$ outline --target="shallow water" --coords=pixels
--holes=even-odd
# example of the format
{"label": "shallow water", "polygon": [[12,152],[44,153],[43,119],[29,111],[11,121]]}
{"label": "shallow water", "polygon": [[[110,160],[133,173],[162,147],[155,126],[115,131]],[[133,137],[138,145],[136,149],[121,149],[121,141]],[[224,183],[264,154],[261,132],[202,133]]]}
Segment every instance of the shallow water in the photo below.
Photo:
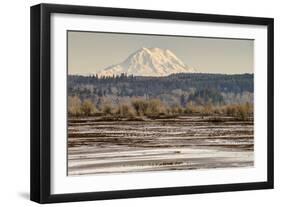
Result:
{"label": "shallow water", "polygon": [[183,170],[236,167],[249,167],[254,165],[253,121],[236,121],[229,117],[220,117],[224,121],[216,122],[208,121],[213,117],[189,116],[177,117],[179,118],[138,121],[102,121],[95,118],[75,118],[69,119],[68,126],[68,175],[79,175],[101,173],[137,172],[142,171],[175,170]]}

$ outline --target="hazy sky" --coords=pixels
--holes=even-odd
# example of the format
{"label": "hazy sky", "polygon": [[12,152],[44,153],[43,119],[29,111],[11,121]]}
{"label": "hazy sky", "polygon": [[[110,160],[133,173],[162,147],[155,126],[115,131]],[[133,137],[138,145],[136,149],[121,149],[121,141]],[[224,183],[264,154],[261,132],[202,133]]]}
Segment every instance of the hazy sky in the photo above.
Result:
{"label": "hazy sky", "polygon": [[207,38],[185,37],[146,35],[111,33],[83,32],[78,32],[68,31],[68,74],[82,74],[80,75],[94,74],[98,71],[112,65],[123,62],[129,55],[143,47],[157,47],[170,50],[188,66],[193,67],[197,72],[208,73],[241,74],[239,73],[253,73],[253,54],[254,40],[229,39]]}

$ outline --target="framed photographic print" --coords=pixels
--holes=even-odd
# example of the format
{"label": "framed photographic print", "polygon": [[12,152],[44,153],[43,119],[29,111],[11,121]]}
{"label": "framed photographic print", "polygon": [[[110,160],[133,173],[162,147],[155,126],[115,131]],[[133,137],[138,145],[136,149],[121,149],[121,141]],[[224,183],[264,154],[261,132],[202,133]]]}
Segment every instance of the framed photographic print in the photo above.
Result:
{"label": "framed photographic print", "polygon": [[46,4],[31,6],[31,200],[41,203],[63,202],[201,193],[261,189],[273,189],[273,19],[269,18],[234,16],[157,11]]}

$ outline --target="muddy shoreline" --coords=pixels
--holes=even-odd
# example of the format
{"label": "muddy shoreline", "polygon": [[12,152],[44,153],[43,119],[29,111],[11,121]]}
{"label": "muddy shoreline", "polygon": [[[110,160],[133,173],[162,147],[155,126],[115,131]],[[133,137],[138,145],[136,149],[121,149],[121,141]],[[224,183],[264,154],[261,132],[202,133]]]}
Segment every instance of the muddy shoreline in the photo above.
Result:
{"label": "muddy shoreline", "polygon": [[[237,120],[233,117],[191,116],[181,116],[176,118],[141,120],[130,121],[126,120],[110,121],[100,120],[100,117],[71,117],[68,121],[68,175],[81,175],[101,173],[139,172],[148,171],[174,170],[212,169],[219,168],[242,167],[250,167],[254,165],[254,143],[253,120]],[[220,121],[212,121],[218,118]]]}

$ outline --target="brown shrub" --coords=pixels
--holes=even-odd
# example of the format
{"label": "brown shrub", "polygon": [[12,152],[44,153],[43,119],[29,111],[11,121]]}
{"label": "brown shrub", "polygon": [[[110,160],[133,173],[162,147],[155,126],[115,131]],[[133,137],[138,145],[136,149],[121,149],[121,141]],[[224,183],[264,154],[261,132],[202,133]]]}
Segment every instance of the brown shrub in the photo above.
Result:
{"label": "brown shrub", "polygon": [[71,96],[69,97],[68,98],[68,111],[69,115],[76,116],[80,115],[82,114],[81,107],[81,101],[79,97],[77,96]]}
{"label": "brown shrub", "polygon": [[174,115],[178,115],[183,114],[184,110],[181,106],[177,105],[173,105],[171,108],[171,113]]}
{"label": "brown shrub", "polygon": [[201,111],[203,115],[210,115],[214,114],[214,109],[212,105],[213,104],[208,104],[204,106],[203,107],[202,111]]}
{"label": "brown shrub", "polygon": [[131,118],[135,117],[136,112],[135,111],[133,107],[129,105],[125,104],[121,104],[118,108],[117,112],[115,113],[123,117],[127,117]]}
{"label": "brown shrub", "polygon": [[90,99],[85,99],[82,104],[81,107],[81,111],[83,115],[89,116],[94,114],[97,110],[95,106]]}
{"label": "brown shrub", "polygon": [[157,116],[162,114],[162,115],[166,113],[166,108],[164,104],[158,99],[152,99],[148,101],[147,102],[147,107],[144,113],[147,116]]}
{"label": "brown shrub", "polygon": [[145,113],[148,107],[148,102],[145,100],[137,99],[132,101],[132,105],[136,112],[138,116],[143,116]]}
{"label": "brown shrub", "polygon": [[109,104],[107,104],[102,107],[102,112],[106,115],[112,115],[113,113],[113,107]]}
{"label": "brown shrub", "polygon": [[253,106],[251,104],[247,103],[245,104],[243,104],[229,105],[225,107],[224,111],[226,115],[235,117],[242,120],[246,120],[251,116],[253,115]]}
{"label": "brown shrub", "polygon": [[188,103],[187,103],[186,107],[184,109],[184,113],[187,114],[193,114],[200,113],[201,110],[199,106],[196,106],[192,103],[194,102],[190,102]]}

